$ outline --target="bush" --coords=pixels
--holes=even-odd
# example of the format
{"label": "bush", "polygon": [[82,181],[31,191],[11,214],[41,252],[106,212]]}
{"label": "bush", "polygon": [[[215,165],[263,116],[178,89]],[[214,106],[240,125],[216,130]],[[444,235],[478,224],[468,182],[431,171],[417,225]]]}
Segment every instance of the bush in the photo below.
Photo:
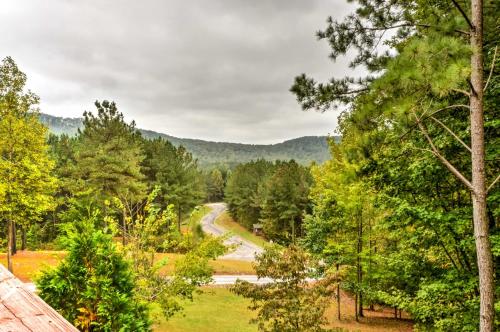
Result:
{"label": "bush", "polygon": [[259,331],[266,332],[318,332],[327,331],[322,327],[326,322],[324,314],[334,290],[333,284],[329,277],[313,283],[308,283],[308,278],[315,269],[315,262],[303,250],[296,246],[292,246],[283,250],[276,246],[266,248],[266,250],[256,258],[256,271],[259,278],[268,277],[274,280],[274,282],[262,285],[257,285],[244,281],[238,280],[231,290],[236,293],[252,300],[251,310],[258,310],[257,317],[251,321],[258,324]]}
{"label": "bush", "polygon": [[96,223],[102,223],[99,213],[94,211],[90,218],[84,218],[69,225],[66,229],[67,234],[65,239],[68,250],[68,254],[58,267],[44,272],[36,283],[42,298],[82,331],[150,331],[147,306],[136,299],[134,277],[128,263],[118,251],[112,241],[112,236],[96,229]]}

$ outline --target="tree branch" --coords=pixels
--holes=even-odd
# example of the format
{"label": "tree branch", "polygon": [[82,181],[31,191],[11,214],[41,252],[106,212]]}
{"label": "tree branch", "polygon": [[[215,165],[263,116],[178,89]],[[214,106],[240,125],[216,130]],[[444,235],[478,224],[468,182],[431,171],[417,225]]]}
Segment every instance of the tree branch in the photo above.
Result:
{"label": "tree branch", "polygon": [[458,92],[463,94],[469,98],[471,97],[471,96],[470,92],[460,89],[450,89],[453,91]]}
{"label": "tree branch", "polygon": [[498,175],[496,179],[490,184],[486,191],[488,193],[495,185],[500,179],[500,175]]}
{"label": "tree branch", "polygon": [[[402,23],[396,25],[385,27],[387,26],[379,27],[362,27],[362,30],[373,31],[380,31],[385,30],[383,31],[405,27],[414,27],[429,28],[433,28],[439,31],[439,27],[427,24],[409,23]],[[465,35],[470,36],[470,32],[456,29],[454,31]],[[349,30],[353,30],[355,29],[351,29]]]}
{"label": "tree branch", "polygon": [[[455,108],[465,108],[470,109],[470,107],[469,105],[461,104],[453,104],[455,105],[450,105],[443,108],[439,109],[435,111],[429,115],[421,118],[421,121],[425,120],[430,117],[442,111]],[[401,140],[413,130],[413,128],[417,126],[417,124],[415,124],[405,133],[401,136],[400,135],[400,140]]]}
{"label": "tree branch", "polygon": [[439,124],[446,130],[456,139],[471,153],[472,153],[472,151],[470,147],[464,142],[448,127],[442,122],[431,115],[431,116],[428,117],[430,118]]}
{"label": "tree branch", "polygon": [[491,66],[489,75],[484,87],[483,91],[486,91],[492,76],[495,66],[496,59],[498,48],[498,44],[495,48],[495,50]]}
{"label": "tree branch", "polygon": [[452,174],[453,174],[464,184],[468,187],[468,189],[474,192],[474,189],[470,181],[455,168],[439,151],[435,145],[433,141],[429,135],[427,130],[418,117],[414,112],[415,117],[418,125],[421,131],[427,140],[431,148],[432,152]]}
{"label": "tree branch", "polygon": [[[470,109],[470,106],[465,104],[456,104],[448,106],[447,106],[443,108],[437,110],[430,114],[428,117],[433,116],[438,113],[442,111],[454,108],[465,108]],[[425,117],[424,119],[426,119]]]}
{"label": "tree branch", "polygon": [[452,1],[454,5],[464,18],[471,29],[474,30],[475,28],[465,12],[461,7],[456,0],[452,0]]}

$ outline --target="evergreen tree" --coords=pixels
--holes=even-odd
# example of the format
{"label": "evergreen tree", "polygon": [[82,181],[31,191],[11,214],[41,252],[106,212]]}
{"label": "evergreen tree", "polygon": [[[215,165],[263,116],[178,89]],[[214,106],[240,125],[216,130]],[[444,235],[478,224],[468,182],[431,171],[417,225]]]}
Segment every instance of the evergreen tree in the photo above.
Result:
{"label": "evergreen tree", "polygon": [[261,218],[265,235],[272,240],[282,243],[295,243],[296,237],[302,235],[302,220],[309,202],[308,197],[311,180],[309,170],[293,161],[286,162],[278,162],[272,176],[266,181],[262,195],[263,196]]}
{"label": "evergreen tree", "polygon": [[[329,19],[327,29],[317,34],[321,38],[327,39],[332,48],[331,58],[335,59],[354,48],[358,53],[350,65],[354,67],[365,65],[373,75],[357,80],[350,77],[334,79],[325,84],[318,83],[304,75],[297,77],[292,90],[305,109],[316,108],[325,110],[340,103],[353,103],[354,115],[345,115],[360,131],[364,129],[391,132],[384,139],[402,139],[413,135],[417,128],[418,139],[412,137],[413,143],[407,146],[430,154],[468,190],[472,205],[471,214],[473,219],[481,303],[479,318],[481,331],[492,331],[494,322],[494,275],[488,215],[491,211],[487,202],[487,192],[493,190],[499,176],[499,167],[486,161],[485,154],[496,147],[486,145],[488,132],[484,124],[495,110],[489,108],[487,88],[494,74],[494,64],[491,65],[491,74],[484,75],[484,55],[498,43],[498,19],[500,11],[498,2],[477,0],[465,1],[447,1],[365,0],[359,1],[359,9],[340,23]],[[464,150],[457,152],[459,156],[444,154],[450,144],[459,144]],[[378,45],[382,40],[396,52],[379,52]],[[464,110],[470,110],[462,124],[456,122],[456,116],[463,118]],[[390,38],[383,40],[387,31],[395,31]],[[492,179],[486,184],[486,174]],[[460,163],[453,163],[460,158]]]}
{"label": "evergreen tree", "polygon": [[67,224],[66,244],[68,249],[68,254],[56,268],[44,272],[37,281],[37,288],[41,297],[50,305],[81,330],[86,331],[150,331],[150,325],[147,304],[136,300],[136,286],[133,273],[130,266],[116,248],[111,235],[96,229],[96,224],[104,223],[99,211],[88,207],[89,216],[79,215],[77,220]]}
{"label": "evergreen tree", "polygon": [[203,176],[201,172],[198,168],[197,162],[187,150],[183,146],[175,147],[169,142],[161,138],[151,140],[144,140],[143,144],[146,157],[143,164],[144,169],[150,188],[160,187],[158,197],[164,205],[173,204],[177,210],[178,227],[180,227],[182,215],[188,212],[201,203],[205,197],[205,189]]}
{"label": "evergreen tree", "polygon": [[225,191],[225,199],[228,204],[228,208],[229,212],[233,218],[247,228],[251,229],[252,225],[260,222],[261,214],[262,193],[264,189],[264,185],[274,169],[273,163],[260,159],[260,160],[238,165],[231,174],[228,179]]}
{"label": "evergreen tree", "polygon": [[208,173],[206,183],[207,181],[207,200],[210,202],[216,202],[221,201],[224,197],[224,191],[225,183],[222,172],[218,168],[214,168],[211,172]]}
{"label": "evergreen tree", "polygon": [[140,144],[140,134],[135,128],[135,123],[128,124],[124,121],[123,116],[118,110],[115,103],[107,101],[100,102],[96,101],[97,116],[90,112],[84,112],[83,130],[79,131],[79,138],[75,155],[76,165],[74,176],[79,187],[76,192],[87,192],[91,190],[97,201],[102,202],[116,198],[120,200],[122,208],[122,232],[125,240],[128,218],[138,212],[138,205],[145,196],[146,187],[141,169],[141,163],[144,158]]}

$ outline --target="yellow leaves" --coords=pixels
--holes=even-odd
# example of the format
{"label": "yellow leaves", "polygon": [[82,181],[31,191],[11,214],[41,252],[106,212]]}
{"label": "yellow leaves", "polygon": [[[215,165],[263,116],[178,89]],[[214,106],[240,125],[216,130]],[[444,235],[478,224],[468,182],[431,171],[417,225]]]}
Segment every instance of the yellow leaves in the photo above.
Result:
{"label": "yellow leaves", "polygon": [[77,317],[76,321],[74,322],[75,326],[81,330],[87,332],[87,331],[91,331],[91,326],[92,322],[96,321],[98,315],[88,308],[81,307],[76,310],[81,313]]}

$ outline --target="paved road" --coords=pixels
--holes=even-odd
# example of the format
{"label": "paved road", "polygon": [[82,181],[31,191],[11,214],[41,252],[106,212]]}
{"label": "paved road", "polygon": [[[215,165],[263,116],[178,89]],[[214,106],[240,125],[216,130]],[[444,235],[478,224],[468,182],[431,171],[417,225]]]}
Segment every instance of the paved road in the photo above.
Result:
{"label": "paved road", "polygon": [[270,278],[259,278],[255,275],[213,275],[212,277],[213,281],[212,284],[215,285],[231,285],[235,284],[238,279],[249,282],[253,284],[265,284],[273,282],[274,281]]}
{"label": "paved road", "polygon": [[[249,261],[255,261],[255,254],[260,254],[263,250],[263,248],[251,242],[244,239],[237,235],[233,235],[223,243],[229,246],[237,246],[234,250],[219,258],[225,259]],[[210,204],[206,204],[213,210],[203,217],[200,222],[204,232],[219,236],[226,234],[228,230],[215,224],[215,220],[227,209],[225,203],[214,203]]]}
{"label": "paved road", "polygon": [[[233,235],[223,243],[229,246],[235,245],[236,249],[220,258],[225,259],[249,261],[254,261],[255,254],[263,252],[263,248],[244,239],[237,235]],[[225,235],[228,231],[222,227],[215,225],[215,221],[226,209],[226,205],[223,203],[214,203],[210,204],[207,204],[212,210],[201,219],[202,231],[218,236]],[[230,285],[235,283],[237,279],[244,280],[254,284],[265,284],[273,281],[269,278],[259,278],[255,275],[214,275],[212,284],[217,285]],[[26,287],[33,292],[37,290],[33,283],[25,283]]]}
{"label": "paved road", "polygon": [[[259,278],[255,275],[213,275],[212,277],[213,281],[209,284],[214,285],[231,285],[235,284],[238,279],[242,280],[247,281],[253,284],[265,284],[273,282],[273,280],[269,278]],[[34,283],[24,283],[25,287],[32,292],[36,292],[36,287]]]}

